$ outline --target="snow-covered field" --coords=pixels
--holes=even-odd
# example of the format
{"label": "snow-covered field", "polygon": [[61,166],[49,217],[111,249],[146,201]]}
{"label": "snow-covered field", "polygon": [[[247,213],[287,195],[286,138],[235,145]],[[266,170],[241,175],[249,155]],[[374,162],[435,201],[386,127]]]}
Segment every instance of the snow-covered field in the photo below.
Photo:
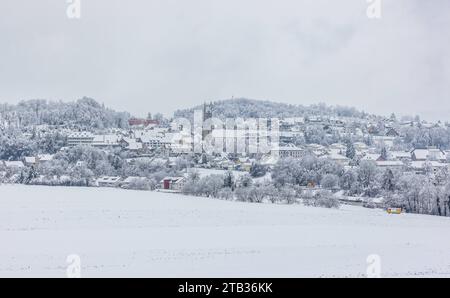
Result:
{"label": "snow-covered field", "polygon": [[81,257],[81,277],[278,277],[347,276],[362,277],[366,275],[368,255],[377,254],[381,259],[381,275],[387,277],[436,276],[450,276],[450,218],[414,215],[389,215],[382,211],[346,206],[339,210],[268,204],[253,204],[187,197],[181,195],[153,192],[126,191],[117,189],[47,187],[2,185],[0,189],[0,276],[37,277],[66,277],[67,255],[76,254]]}

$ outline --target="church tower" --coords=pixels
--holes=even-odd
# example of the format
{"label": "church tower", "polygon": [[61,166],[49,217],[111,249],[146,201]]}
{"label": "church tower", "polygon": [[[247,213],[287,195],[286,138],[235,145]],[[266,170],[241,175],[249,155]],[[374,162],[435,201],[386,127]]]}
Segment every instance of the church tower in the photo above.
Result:
{"label": "church tower", "polygon": [[205,127],[204,123],[209,119],[211,119],[213,116],[212,112],[213,108],[213,104],[212,103],[208,104],[205,103],[203,107],[203,123],[202,136],[202,140],[205,140],[206,136],[212,133],[212,129],[209,127]]}

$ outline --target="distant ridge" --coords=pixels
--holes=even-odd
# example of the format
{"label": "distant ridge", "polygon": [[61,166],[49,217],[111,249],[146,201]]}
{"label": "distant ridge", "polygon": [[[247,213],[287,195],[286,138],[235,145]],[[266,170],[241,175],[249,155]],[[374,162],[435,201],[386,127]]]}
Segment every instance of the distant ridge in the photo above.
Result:
{"label": "distant ridge", "polygon": [[[213,102],[214,116],[221,118],[229,118],[238,117],[251,118],[255,117],[268,118],[272,118],[305,117],[314,115],[350,117],[363,118],[369,115],[362,111],[358,111],[356,108],[341,106],[331,106],[321,103],[307,106],[303,105],[296,105],[276,102],[265,100],[259,100],[243,98],[238,98],[215,101]],[[203,108],[199,105],[192,108],[176,110],[173,117],[181,117],[190,118],[194,110]]]}

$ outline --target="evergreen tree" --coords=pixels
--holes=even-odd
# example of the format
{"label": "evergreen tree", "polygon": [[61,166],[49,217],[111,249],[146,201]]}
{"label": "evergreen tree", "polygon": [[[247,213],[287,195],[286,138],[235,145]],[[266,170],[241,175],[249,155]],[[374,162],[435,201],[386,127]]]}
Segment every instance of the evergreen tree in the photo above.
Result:
{"label": "evergreen tree", "polygon": [[226,175],[225,173],[224,183],[224,187],[226,187],[230,188],[234,191],[235,184],[234,181],[234,176],[232,172],[231,171],[227,171]]}
{"label": "evergreen tree", "polygon": [[354,158],[356,154],[356,150],[355,149],[352,141],[350,140],[348,140],[346,146],[347,144],[346,153],[346,157],[350,159],[352,159]]}
{"label": "evergreen tree", "polygon": [[394,190],[395,186],[394,179],[394,175],[391,169],[386,169],[386,170],[383,175],[382,180],[382,187],[385,191],[389,191],[391,192]]}

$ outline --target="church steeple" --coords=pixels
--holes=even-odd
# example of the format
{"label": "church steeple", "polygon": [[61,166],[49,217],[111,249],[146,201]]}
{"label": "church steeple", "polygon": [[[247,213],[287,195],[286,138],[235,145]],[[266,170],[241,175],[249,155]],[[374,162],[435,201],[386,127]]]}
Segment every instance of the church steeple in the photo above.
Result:
{"label": "church steeple", "polygon": [[203,121],[208,120],[206,119],[211,119],[212,117],[213,104],[211,101],[208,105],[205,101],[203,108]]}
{"label": "church steeple", "polygon": [[202,140],[205,140],[206,136],[210,135],[212,131],[213,130],[209,127],[205,127],[205,121],[212,118],[213,116],[212,112],[213,108],[212,109],[213,105],[211,101],[210,105],[205,102],[203,108],[203,123],[202,136]]}

